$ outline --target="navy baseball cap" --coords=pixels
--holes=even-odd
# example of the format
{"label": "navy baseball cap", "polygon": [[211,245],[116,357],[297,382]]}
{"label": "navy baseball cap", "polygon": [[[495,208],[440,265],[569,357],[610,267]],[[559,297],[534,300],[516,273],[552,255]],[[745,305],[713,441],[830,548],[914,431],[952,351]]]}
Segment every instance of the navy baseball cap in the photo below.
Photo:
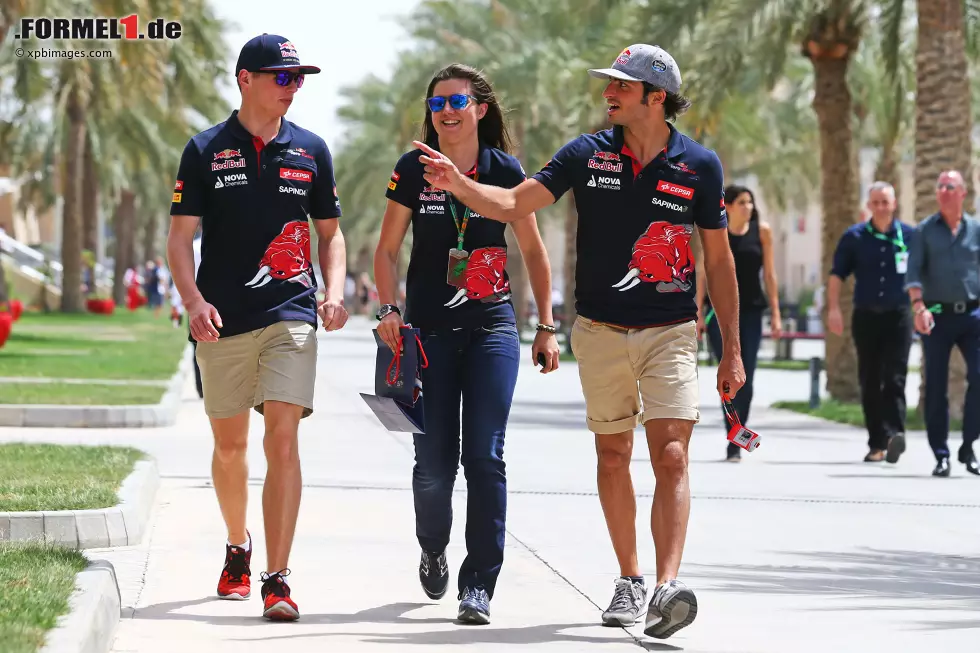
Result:
{"label": "navy baseball cap", "polygon": [[645,82],[674,94],[679,93],[681,82],[680,72],[673,57],[659,46],[643,44],[634,44],[623,50],[609,69],[588,69],[590,75],[597,78]]}
{"label": "navy baseball cap", "polygon": [[239,56],[236,68],[236,75],[242,70],[253,72],[284,70],[292,70],[304,74],[317,74],[322,71],[319,67],[308,65],[301,65],[295,46],[287,38],[277,35],[265,33],[250,40],[243,46]]}

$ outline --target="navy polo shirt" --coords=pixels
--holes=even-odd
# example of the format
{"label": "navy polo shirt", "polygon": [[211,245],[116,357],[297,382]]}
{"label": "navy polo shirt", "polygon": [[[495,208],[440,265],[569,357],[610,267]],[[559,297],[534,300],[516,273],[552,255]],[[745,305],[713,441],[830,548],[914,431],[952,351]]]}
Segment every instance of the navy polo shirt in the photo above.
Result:
{"label": "navy polo shirt", "polygon": [[626,327],[648,327],[697,319],[695,263],[690,243],[695,225],[704,229],[722,229],[728,225],[723,198],[723,173],[718,155],[682,134],[669,124],[670,136],[667,147],[644,168],[624,143],[623,128],[619,126],[592,134],[584,134],[562,147],[548,164],[533,177],[552,193],[557,201],[567,190],[573,189],[578,215],[576,283],[576,312],[586,318]]}
{"label": "navy polo shirt", "polygon": [[[467,208],[448,193],[429,187],[423,176],[425,166],[418,160],[423,151],[416,149],[403,155],[394,166],[385,197],[412,210],[411,222],[413,238],[411,256],[407,272],[405,321],[420,329],[475,328],[496,323],[516,323],[509,280],[505,268],[507,260],[506,224],[471,211],[464,233],[463,250],[469,255],[466,264],[453,279],[457,285],[449,284],[450,250],[458,247],[458,232],[450,202],[461,227]],[[524,171],[515,157],[481,143],[476,168],[468,172],[480,183],[508,188],[515,187],[525,180]]]}
{"label": "navy polo shirt", "polygon": [[206,301],[215,306],[223,322],[219,337],[230,337],[286,320],[304,321],[316,328],[316,282],[311,255],[310,220],[340,218],[331,154],[322,138],[283,119],[276,139],[264,145],[244,128],[234,111],[228,120],[192,137],[183,151],[171,204],[171,215],[199,216],[202,220],[202,256],[196,283]]}
{"label": "navy polo shirt", "polygon": [[[854,307],[872,310],[904,309],[908,307],[909,299],[904,287],[906,273],[899,271],[895,255],[905,251],[906,258],[915,233],[915,228],[895,219],[887,232],[878,232],[869,221],[853,225],[843,234],[835,250],[831,273],[844,281],[851,273],[855,276]],[[898,246],[899,228],[901,232],[903,247]]]}

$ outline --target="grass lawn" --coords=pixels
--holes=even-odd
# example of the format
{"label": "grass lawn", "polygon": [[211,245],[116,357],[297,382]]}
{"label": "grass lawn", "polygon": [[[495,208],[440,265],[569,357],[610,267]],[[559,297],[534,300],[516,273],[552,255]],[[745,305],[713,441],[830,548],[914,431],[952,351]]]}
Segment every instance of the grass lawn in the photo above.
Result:
{"label": "grass lawn", "polygon": [[69,612],[68,600],[74,590],[75,576],[87,566],[87,559],[79,552],[40,544],[0,543],[0,603],[0,648],[6,653],[36,653],[43,645],[46,632],[56,625],[58,617]]}
{"label": "grass lawn", "polygon": [[[135,462],[145,455],[137,449],[102,446],[98,447],[11,443],[0,445],[0,512],[91,509],[107,508],[118,504],[117,491],[121,483],[132,471]],[[4,601],[0,601],[1,611]]]}
{"label": "grass lawn", "polygon": [[0,351],[0,376],[20,377],[135,379],[168,379],[176,371],[179,358],[188,341],[186,328],[174,328],[166,317],[155,318],[144,309],[138,311],[118,310],[111,316],[93,314],[25,313],[14,324],[10,337]]}
{"label": "grass lawn", "polygon": [[[773,407],[791,410],[811,415],[832,421],[852,425],[863,428],[865,426],[863,414],[860,404],[852,403],[842,403],[831,399],[822,401],[820,407],[811,410],[807,401],[785,401],[773,403]],[[906,430],[925,430],[924,420],[915,412],[915,406],[908,408],[906,418]],[[959,420],[951,420],[950,431],[961,431],[962,425]]]}
{"label": "grass lawn", "polygon": [[135,405],[159,403],[166,388],[153,386],[104,385],[94,384],[53,383],[0,383],[0,404],[46,404],[69,405]]}

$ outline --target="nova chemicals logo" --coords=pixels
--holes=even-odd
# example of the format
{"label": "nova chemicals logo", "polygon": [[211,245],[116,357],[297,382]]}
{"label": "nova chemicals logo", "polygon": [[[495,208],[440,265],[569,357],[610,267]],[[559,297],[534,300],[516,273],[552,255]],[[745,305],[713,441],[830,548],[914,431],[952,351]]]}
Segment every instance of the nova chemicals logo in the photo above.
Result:
{"label": "nova chemicals logo", "polygon": [[166,21],[161,17],[147,23],[145,33],[141,31],[139,18],[135,13],[121,18],[99,17],[68,18],[54,17],[25,17],[20,20],[20,31],[14,34],[15,39],[60,40],[136,40],[140,39],[163,40],[175,40],[181,37],[182,25],[176,21]]}

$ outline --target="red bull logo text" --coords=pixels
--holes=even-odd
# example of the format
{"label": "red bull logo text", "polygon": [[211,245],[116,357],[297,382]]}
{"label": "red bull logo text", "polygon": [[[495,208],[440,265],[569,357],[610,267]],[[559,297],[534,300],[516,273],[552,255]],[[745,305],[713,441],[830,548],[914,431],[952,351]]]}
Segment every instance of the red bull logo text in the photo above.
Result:
{"label": "red bull logo text", "polygon": [[314,281],[310,250],[310,241],[309,224],[305,221],[293,221],[286,224],[279,235],[269,244],[259,263],[259,269],[255,276],[246,284],[247,287],[259,288],[275,280],[298,283],[307,288],[313,287]]}
{"label": "red bull logo text", "polygon": [[460,306],[469,300],[498,301],[506,296],[510,292],[509,283],[504,274],[507,258],[506,249],[499,247],[488,247],[474,250],[470,255],[467,265],[463,273],[463,285],[452,299],[444,305],[451,309]]}
{"label": "red bull logo text", "polygon": [[420,201],[427,202],[446,202],[446,196],[445,192],[430,186],[424,188],[419,197]]}
{"label": "red bull logo text", "polygon": [[588,160],[587,164],[588,168],[602,171],[613,172],[622,172],[623,167],[623,163],[611,163],[608,161],[597,161],[593,158]]}
{"label": "red bull logo text", "polygon": [[675,292],[688,291],[692,286],[691,277],[694,272],[694,261],[690,246],[693,225],[677,225],[667,222],[660,221],[651,223],[646,232],[640,236],[634,245],[628,272],[620,281],[612,286],[622,292],[631,289],[642,282],[657,283],[658,292]]}
{"label": "red bull logo text", "polygon": [[295,169],[281,168],[280,171],[280,178],[288,180],[307,182],[312,182],[312,172],[308,171]]}
{"label": "red bull logo text", "polygon": [[692,199],[694,194],[694,190],[688,187],[661,180],[658,183],[656,190],[662,192],[686,199]]}

